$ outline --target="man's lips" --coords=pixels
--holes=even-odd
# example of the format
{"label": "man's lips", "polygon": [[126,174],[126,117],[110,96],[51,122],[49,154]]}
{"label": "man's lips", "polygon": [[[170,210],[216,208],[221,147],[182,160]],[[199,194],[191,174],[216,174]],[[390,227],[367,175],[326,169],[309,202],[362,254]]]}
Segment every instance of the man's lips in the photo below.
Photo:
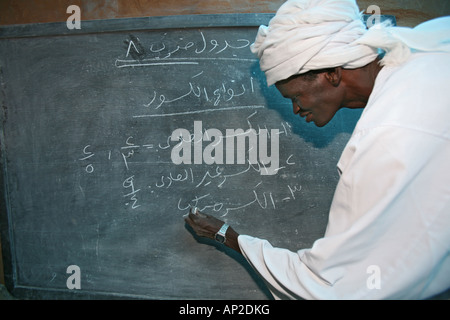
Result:
{"label": "man's lips", "polygon": [[301,112],[300,115],[302,118],[306,117],[306,122],[308,122],[308,123],[312,121],[313,120],[313,116],[311,112],[307,111],[305,112]]}

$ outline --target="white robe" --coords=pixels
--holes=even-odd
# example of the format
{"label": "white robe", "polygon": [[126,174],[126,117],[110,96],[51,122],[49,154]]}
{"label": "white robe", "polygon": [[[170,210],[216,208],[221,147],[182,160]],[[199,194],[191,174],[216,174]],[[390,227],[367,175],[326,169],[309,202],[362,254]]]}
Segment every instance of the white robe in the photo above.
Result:
{"label": "white robe", "polygon": [[450,287],[450,83],[450,53],[415,53],[402,65],[395,67],[385,66],[378,74],[375,85],[366,107],[338,163],[338,169],[341,174],[330,210],[328,226],[324,237],[315,241],[312,247],[294,252],[284,249],[272,247],[268,241],[244,235],[239,236],[238,241],[243,254],[256,271],[264,278],[276,299],[424,299],[444,291]]}

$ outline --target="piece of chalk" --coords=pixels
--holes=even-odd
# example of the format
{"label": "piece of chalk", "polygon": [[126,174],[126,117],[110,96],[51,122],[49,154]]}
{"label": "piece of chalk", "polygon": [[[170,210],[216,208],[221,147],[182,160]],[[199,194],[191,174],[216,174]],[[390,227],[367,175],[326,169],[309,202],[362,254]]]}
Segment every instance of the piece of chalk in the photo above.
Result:
{"label": "piece of chalk", "polygon": [[198,207],[192,207],[190,211],[191,213],[196,214],[198,213]]}

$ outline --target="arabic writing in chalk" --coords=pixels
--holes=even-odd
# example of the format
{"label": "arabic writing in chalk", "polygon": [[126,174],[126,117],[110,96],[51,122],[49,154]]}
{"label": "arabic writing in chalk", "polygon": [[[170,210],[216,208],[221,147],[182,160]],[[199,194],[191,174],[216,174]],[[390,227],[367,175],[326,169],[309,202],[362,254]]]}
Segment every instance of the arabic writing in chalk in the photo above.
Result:
{"label": "arabic writing in chalk", "polygon": [[167,65],[177,65],[187,64],[196,65],[203,60],[210,60],[223,59],[239,61],[256,61],[256,58],[239,58],[235,51],[246,49],[250,46],[251,41],[247,39],[227,39],[223,40],[209,39],[202,30],[196,34],[196,39],[184,39],[183,35],[175,39],[166,39],[168,33],[164,33],[161,40],[159,41],[146,44],[136,36],[132,35],[125,41],[126,47],[125,59],[116,59],[115,65],[118,68],[158,66]]}
{"label": "arabic writing in chalk", "polygon": [[[226,103],[238,97],[240,97],[246,94],[254,94],[254,79],[250,77],[239,83],[233,79],[228,82],[224,81],[218,86],[213,87],[200,84],[191,80],[188,84],[179,86],[184,89],[182,93],[174,97],[169,97],[165,94],[158,93],[155,89],[148,102],[142,105],[148,108],[150,107],[156,110],[160,108],[161,106],[171,104],[183,99],[190,97],[195,97],[200,99],[205,102],[212,104],[213,106],[217,106],[222,102]],[[203,74],[203,71],[191,77],[193,79]]]}
{"label": "arabic writing in chalk", "polygon": [[[239,212],[244,209],[254,207],[265,210],[281,208],[285,202],[298,200],[302,187],[294,179],[284,179],[285,183],[276,185],[272,183],[273,179],[277,179],[277,175],[271,176],[261,176],[260,172],[265,169],[259,163],[252,164],[248,161],[243,165],[226,165],[204,166],[186,165],[175,166],[171,163],[161,164],[159,174],[152,174],[152,158],[156,161],[156,155],[164,157],[163,152],[170,153],[170,141],[138,141],[132,136],[124,137],[122,146],[99,150],[95,146],[88,144],[80,148],[80,155],[78,159],[83,173],[95,180],[98,169],[108,165],[116,170],[118,188],[123,191],[118,195],[125,208],[132,210],[147,208],[161,195],[171,197],[169,203],[173,203],[173,210],[184,212],[191,206],[196,206],[203,210],[209,210],[226,217],[231,212]],[[280,164],[277,172],[281,174],[296,164],[294,154],[288,154],[280,157]],[[257,181],[253,187],[238,193],[234,192],[236,186],[245,181]],[[287,137],[292,134],[287,123],[280,123],[280,135]],[[148,161],[148,167],[140,160],[133,161],[137,155]],[[120,162],[123,170],[118,170]],[[135,167],[135,163],[139,163],[139,167]]]}
{"label": "arabic writing in chalk", "polygon": [[[251,123],[258,111],[265,108],[266,101],[262,93],[260,78],[257,74],[257,60],[249,49],[251,41],[235,32],[222,34],[199,29],[195,31],[154,32],[128,36],[120,54],[114,61],[113,67],[118,75],[126,80],[130,90],[131,105],[127,105],[133,123],[140,123],[136,128],[130,127],[120,143],[112,141],[110,147],[98,146],[88,139],[80,147],[77,159],[84,178],[101,185],[99,179],[106,171],[108,187],[115,194],[127,212],[142,212],[156,204],[164,203],[165,209],[184,212],[193,204],[203,210],[210,210],[223,216],[244,211],[248,209],[267,210],[281,209],[287,203],[301,199],[302,187],[296,180],[296,176],[291,174],[296,162],[293,152],[278,155],[279,145],[283,144],[282,138],[291,135],[289,122],[271,123],[269,130],[264,119],[256,124]],[[243,139],[227,151],[229,141],[234,141],[233,135],[241,134],[235,130],[230,135],[220,119],[232,113],[238,121],[247,120],[249,128],[247,142]],[[152,126],[165,129],[160,123],[168,124],[168,128],[179,130],[185,143],[175,153],[182,161],[174,163],[171,151],[178,142],[169,132],[153,131]],[[194,124],[213,120],[212,129],[193,131],[202,139],[194,141],[189,130],[185,126],[185,119],[192,119]],[[262,175],[263,170],[267,170],[269,149],[266,135],[260,132],[276,134],[276,144],[270,146],[270,152],[274,152],[273,175]],[[187,161],[187,156],[193,147],[193,156],[201,155],[199,163]],[[209,133],[220,134],[219,140],[210,141]],[[150,132],[142,132],[143,122],[148,126]],[[250,156],[259,155],[259,161],[250,161]],[[199,140],[208,141],[204,150]],[[240,161],[227,161],[236,155]],[[198,122],[191,117],[199,115]]]}

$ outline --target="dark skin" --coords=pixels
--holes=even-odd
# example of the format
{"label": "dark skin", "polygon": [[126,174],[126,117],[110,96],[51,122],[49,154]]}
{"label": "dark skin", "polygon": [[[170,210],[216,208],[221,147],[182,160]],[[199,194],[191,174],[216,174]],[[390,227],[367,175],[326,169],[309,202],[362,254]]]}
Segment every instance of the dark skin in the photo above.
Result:
{"label": "dark skin", "polygon": [[[382,67],[378,64],[379,60],[377,59],[363,67],[356,69],[344,69],[340,67],[328,69],[313,76],[296,75],[284,80],[277,82],[275,85],[282,95],[286,98],[292,100],[294,114],[306,118],[307,123],[312,121],[319,127],[326,125],[334,116],[339,109],[344,108],[364,108],[366,105],[375,83],[375,80]],[[196,214],[190,213],[185,219],[186,223],[191,226],[195,233],[199,236],[214,239],[216,234],[224,223],[224,222],[212,216],[198,212]],[[226,240],[225,245],[242,254],[238,242],[238,238],[239,234],[233,229],[229,227],[226,233]]]}
{"label": "dark skin", "polygon": [[[185,218],[186,223],[191,226],[195,233],[199,236],[211,239],[214,239],[216,234],[222,226],[224,222],[210,215],[205,214],[197,211],[197,214],[191,213]],[[224,244],[237,252],[242,254],[238,242],[238,238],[239,234],[231,227],[229,227],[226,233],[226,240]]]}

